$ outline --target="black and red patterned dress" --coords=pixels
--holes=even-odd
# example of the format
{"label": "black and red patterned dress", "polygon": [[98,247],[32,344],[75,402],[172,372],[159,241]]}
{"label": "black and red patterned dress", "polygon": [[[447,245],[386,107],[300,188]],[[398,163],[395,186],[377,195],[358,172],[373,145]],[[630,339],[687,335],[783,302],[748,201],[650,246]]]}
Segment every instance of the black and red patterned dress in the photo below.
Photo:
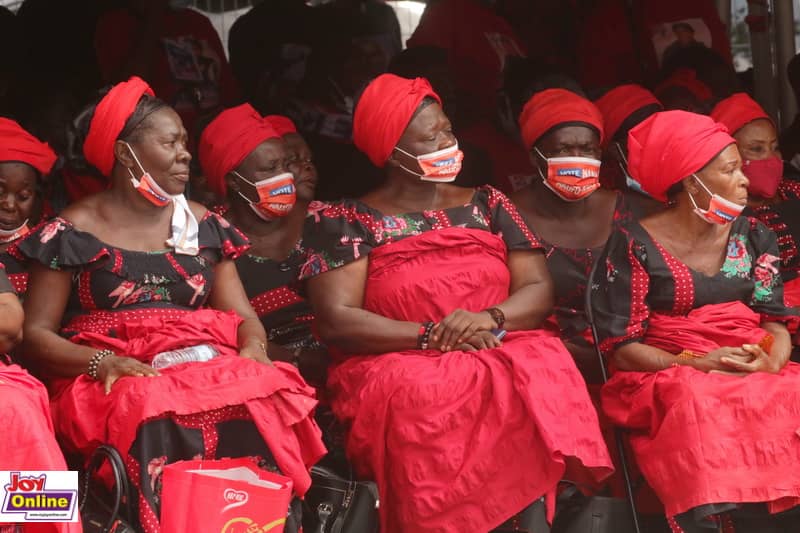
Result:
{"label": "black and red patterned dress", "polygon": [[15,247],[22,256],[52,269],[71,271],[73,283],[60,333],[73,342],[99,349],[108,348],[148,364],[158,352],[210,343],[221,355],[207,362],[181,364],[161,370],[161,376],[150,378],[124,378],[115,383],[110,394],[105,396],[102,384],[85,375],[69,379],[49,378],[56,432],[69,450],[87,456],[100,443],[112,443],[125,457],[128,473],[139,493],[136,500],[143,529],[149,533],[157,532],[160,509],[160,475],[165,464],[184,459],[253,456],[264,466],[276,468],[293,479],[296,492],[301,496],[311,483],[307,468],[325,452],[313,417],[314,393],[291,365],[276,362],[273,366],[238,357],[237,329],[243,320],[233,312],[223,312],[205,307],[214,283],[215,266],[222,261],[236,259],[250,247],[246,238],[222,218],[209,212],[199,223],[199,253],[195,256],[178,254],[172,248],[157,252],[130,251],[110,246],[59,217],[43,224]]}
{"label": "black and red patterned dress", "polygon": [[[28,273],[25,259],[14,247],[12,241],[4,252],[0,252],[0,261],[5,267],[6,273],[15,291],[20,298],[24,297],[27,287]],[[42,213],[38,223],[30,225],[33,227],[44,221],[48,220],[54,216],[54,212],[48,201],[44,202],[42,208]]]}
{"label": "black and red patterned dress", "polygon": [[[778,375],[758,372],[743,377],[705,373],[677,363],[658,372],[616,371],[602,390],[603,410],[615,424],[628,429],[637,464],[671,516],[715,504],[766,502],[774,512],[800,503],[800,473],[796,459],[800,453],[796,422],[800,412],[800,365],[789,362]],[[784,305],[777,244],[774,234],[754,218],[740,217],[731,224],[725,259],[720,269],[712,275],[696,271],[671,254],[636,221],[612,234],[593,287],[592,304],[602,349],[608,354],[634,341],[672,353],[701,357],[719,347],[758,344],[769,353],[772,337],[760,326],[765,322],[797,323],[796,311]]]}
{"label": "black and red patterned dress", "polygon": [[[413,350],[369,355],[336,352],[328,381],[333,411],[349,428],[346,451],[360,474],[376,480],[381,494],[381,532],[390,533],[424,530],[448,533],[490,530],[553,489],[569,465],[580,466],[581,474],[603,479],[613,469],[584,382],[562,342],[553,335],[539,331],[510,331],[499,348],[474,351]],[[305,279],[339,268],[362,258],[368,257],[363,309],[393,320],[414,322],[439,321],[457,308],[478,312],[508,299],[511,279],[507,261],[510,252],[542,248],[515,208],[503,194],[489,186],[477,188],[470,202],[453,208],[387,216],[357,200],[329,204],[316,202],[310,206],[303,238],[308,257],[300,276]]]}

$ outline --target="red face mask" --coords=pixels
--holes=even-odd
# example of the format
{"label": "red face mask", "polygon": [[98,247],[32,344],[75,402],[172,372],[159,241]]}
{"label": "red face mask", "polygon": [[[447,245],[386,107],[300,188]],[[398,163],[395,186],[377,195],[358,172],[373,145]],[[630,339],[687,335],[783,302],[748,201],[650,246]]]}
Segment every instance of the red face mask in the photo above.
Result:
{"label": "red face mask", "polygon": [[158,207],[164,207],[172,201],[172,197],[161,188],[147,171],[142,166],[131,146],[126,143],[129,150],[135,161],[142,171],[142,175],[138,180],[135,176],[132,170],[128,167],[128,171],[131,177],[131,181],[135,189],[146,199],[154,205]]}
{"label": "red face mask", "polygon": [[589,196],[601,186],[599,177],[601,161],[592,158],[580,157],[567,157],[547,158],[536,148],[537,153],[547,162],[547,176],[541,174],[545,185],[555,194],[562,199],[569,202],[579,201]]}
{"label": "red face mask", "polygon": [[28,220],[26,219],[21,226],[15,229],[11,230],[4,230],[0,229],[0,244],[4,244],[12,242],[22,237],[30,232],[28,225]]}
{"label": "red face mask", "polygon": [[254,187],[259,197],[259,202],[253,202],[239,191],[239,195],[246,200],[257,216],[267,221],[288,215],[296,202],[296,192],[293,175],[290,171],[285,173],[253,183],[234,170],[233,172],[237,177]]}
{"label": "red face mask", "polygon": [[423,181],[446,183],[454,181],[460,172],[464,155],[462,151],[460,151],[457,142],[453,146],[437,151],[426,154],[415,156],[397,147],[395,149],[417,160],[423,172],[422,174],[413,171],[401,165],[403,169],[417,176]]}
{"label": "red face mask", "polygon": [[707,209],[700,208],[690,193],[689,197],[694,207],[694,213],[707,222],[712,224],[725,225],[734,221],[741,213],[745,206],[737,204],[728,200],[717,194],[712,193],[699,178],[695,173],[693,176],[701,186],[710,196],[709,204]]}
{"label": "red face mask", "polygon": [[783,176],[783,161],[780,157],[774,156],[769,158],[760,160],[744,160],[742,170],[749,181],[748,191],[750,195],[765,198],[770,198],[774,197],[776,193]]}

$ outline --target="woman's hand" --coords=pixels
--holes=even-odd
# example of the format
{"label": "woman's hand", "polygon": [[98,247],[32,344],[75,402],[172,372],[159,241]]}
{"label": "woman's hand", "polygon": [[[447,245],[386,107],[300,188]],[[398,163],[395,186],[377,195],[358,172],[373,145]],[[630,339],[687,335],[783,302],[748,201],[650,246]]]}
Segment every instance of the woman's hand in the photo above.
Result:
{"label": "woman's hand", "polygon": [[461,309],[456,309],[439,323],[434,326],[431,335],[431,341],[443,351],[450,351],[455,347],[464,343],[478,331],[488,331],[498,326],[487,312],[474,313]]}
{"label": "woman's hand", "polygon": [[469,351],[479,351],[477,350],[496,348],[502,346],[502,343],[495,335],[488,331],[478,331],[462,343],[456,346],[454,350]]}
{"label": "woman's hand", "polygon": [[705,357],[694,359],[694,366],[700,370],[711,373],[728,373],[735,372],[738,370],[729,362],[741,363],[743,364],[748,363],[752,360],[752,356],[740,347],[722,347],[708,353]]}
{"label": "woman's hand", "polygon": [[720,362],[727,365],[735,371],[751,373],[755,372],[778,373],[783,367],[782,363],[777,357],[773,357],[760,346],[756,344],[744,344],[740,349],[749,355],[747,362],[738,357],[724,357],[720,358]]}
{"label": "woman's hand", "polygon": [[240,349],[239,356],[259,362],[271,364],[271,362],[267,355],[267,344],[259,339],[253,339]]}
{"label": "woman's hand", "polygon": [[149,377],[161,375],[157,370],[133,358],[114,355],[110,355],[102,358],[97,368],[97,379],[104,384],[105,394],[109,394],[113,385],[122,377]]}

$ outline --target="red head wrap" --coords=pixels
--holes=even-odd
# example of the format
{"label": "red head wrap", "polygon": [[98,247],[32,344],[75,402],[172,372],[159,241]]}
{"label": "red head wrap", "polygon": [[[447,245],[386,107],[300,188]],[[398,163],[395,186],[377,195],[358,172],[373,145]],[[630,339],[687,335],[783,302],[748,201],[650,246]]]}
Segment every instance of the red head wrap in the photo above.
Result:
{"label": "red head wrap", "polygon": [[610,141],[617,133],[622,125],[631,115],[645,107],[655,105],[662,107],[658,99],[649,91],[637,84],[626,84],[614,88],[594,102],[602,114],[605,129],[606,141]]}
{"label": "red head wrap", "polygon": [[406,79],[392,74],[382,74],[373,80],[364,91],[355,109],[353,127],[353,140],[356,147],[367,155],[375,166],[383,168],[385,164],[424,97],[431,96],[441,105],[441,100],[425,78]]}
{"label": "red head wrap", "polygon": [[725,148],[735,142],[725,127],[707,116],[678,110],[657,113],[649,117],[630,131],[628,137],[628,169],[631,176],[639,182],[644,190],[656,199],[665,202],[667,201],[666,193],[669,188],[702,168],[713,159]]}
{"label": "red head wrap", "polygon": [[56,154],[47,144],[42,142],[22,128],[17,122],[6,118],[0,118],[0,162],[16,161],[25,163],[36,169],[40,174],[45,175],[49,173],[57,158]]}
{"label": "red head wrap", "polygon": [[240,165],[243,160],[260,144],[267,140],[280,137],[273,126],[250,105],[246,103],[223,111],[205,128],[201,136],[198,149],[201,166],[206,176],[208,185],[213,192],[221,197],[225,197],[227,193],[225,176]]}
{"label": "red head wrap", "polygon": [[597,107],[590,101],[568,90],[555,88],[557,89],[549,89],[536,93],[525,105],[519,118],[519,122],[523,139],[527,148],[531,148],[543,135],[556,126],[571,122],[581,122],[593,127],[598,131],[601,143],[604,138],[603,118]]}
{"label": "red head wrap", "polygon": [[707,102],[712,96],[712,90],[704,83],[697,79],[696,73],[693,69],[685,68],[679,68],[673,72],[671,76],[665,80],[654,89],[654,92],[657,96],[664,91],[672,87],[681,87],[687,90],[700,102]]}
{"label": "red head wrap", "polygon": [[745,93],[737,93],[721,101],[715,106],[710,115],[712,119],[726,126],[731,133],[734,134],[745,125],[757,119],[766,119],[772,121],[770,117],[758,103]]}
{"label": "red head wrap", "polygon": [[119,83],[112,88],[102,99],[96,107],[83,148],[84,155],[87,161],[100,171],[105,176],[110,176],[115,159],[113,148],[128,119],[131,117],[143,95],[155,96],[153,91],[145,81],[133,75],[128,81]]}
{"label": "red head wrap", "polygon": [[282,137],[291,133],[297,133],[297,129],[292,120],[285,116],[279,115],[270,115],[265,117],[265,120],[269,122],[281,138]]}

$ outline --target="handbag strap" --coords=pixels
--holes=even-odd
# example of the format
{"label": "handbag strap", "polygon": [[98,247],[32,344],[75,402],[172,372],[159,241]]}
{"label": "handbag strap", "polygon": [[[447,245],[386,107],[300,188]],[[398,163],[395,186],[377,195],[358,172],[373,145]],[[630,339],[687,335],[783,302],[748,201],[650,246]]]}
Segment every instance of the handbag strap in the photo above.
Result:
{"label": "handbag strap", "polygon": [[124,505],[124,519],[130,522],[131,510],[130,486],[123,461],[118,451],[114,447],[107,445],[101,445],[96,448],[89,460],[85,473],[84,492],[79,508],[82,513],[89,498],[91,480],[92,476],[98,471],[105,461],[109,461],[114,478],[114,502],[109,519],[105,527],[105,531],[112,531]]}

